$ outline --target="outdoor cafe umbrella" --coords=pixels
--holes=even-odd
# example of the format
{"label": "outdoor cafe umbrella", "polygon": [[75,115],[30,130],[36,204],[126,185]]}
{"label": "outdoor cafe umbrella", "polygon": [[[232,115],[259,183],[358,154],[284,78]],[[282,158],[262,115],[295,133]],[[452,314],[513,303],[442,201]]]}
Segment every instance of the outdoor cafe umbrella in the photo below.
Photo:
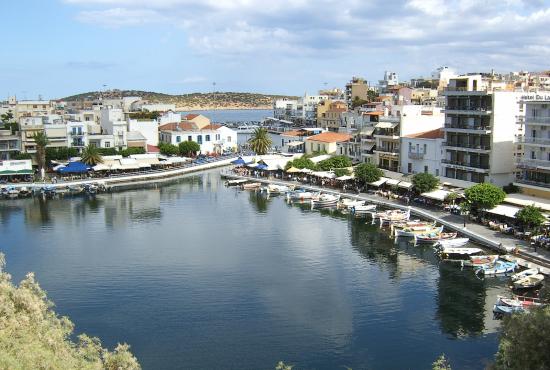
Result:
{"label": "outdoor cafe umbrella", "polygon": [[288,173],[298,173],[302,171],[303,170],[293,167],[291,167],[287,170],[285,171]]}
{"label": "outdoor cafe umbrella", "polygon": [[237,165],[245,165],[246,163],[242,157],[239,157],[239,158],[231,162],[232,164]]}
{"label": "outdoor cafe umbrella", "polygon": [[91,168],[90,166],[84,163],[80,162],[69,162],[66,166],[58,169],[57,172],[58,172],[62,174],[67,173],[84,173],[88,172]]}
{"label": "outdoor cafe umbrella", "polygon": [[268,169],[268,165],[261,163],[259,163],[255,168],[260,170],[264,170]]}

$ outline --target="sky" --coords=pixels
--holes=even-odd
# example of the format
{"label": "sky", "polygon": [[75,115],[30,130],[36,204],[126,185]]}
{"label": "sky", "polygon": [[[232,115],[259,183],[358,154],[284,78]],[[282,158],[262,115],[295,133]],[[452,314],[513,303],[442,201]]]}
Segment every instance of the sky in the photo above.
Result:
{"label": "sky", "polygon": [[314,94],[321,88],[342,87],[355,75],[374,83],[381,79],[385,70],[397,72],[401,80],[428,76],[439,66],[450,66],[460,73],[496,70],[500,72],[526,70],[537,71],[550,69],[550,0],[191,0],[3,0],[0,31],[3,36],[0,63],[0,101],[14,94],[20,99],[54,98],[103,89],[132,89],[178,94],[194,92],[231,91],[300,95],[306,92]]}

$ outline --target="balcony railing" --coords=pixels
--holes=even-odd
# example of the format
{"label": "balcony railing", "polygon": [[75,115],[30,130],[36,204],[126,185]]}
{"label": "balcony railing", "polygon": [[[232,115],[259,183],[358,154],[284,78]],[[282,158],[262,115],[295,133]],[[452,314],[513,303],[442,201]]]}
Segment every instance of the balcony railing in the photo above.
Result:
{"label": "balcony railing", "polygon": [[472,126],[464,124],[454,123],[445,123],[444,127],[447,128],[457,129],[470,130],[488,131],[491,130],[490,126],[482,125],[474,125]]}
{"label": "balcony railing", "polygon": [[468,89],[468,87],[464,86],[457,87],[449,86],[445,88],[445,91],[454,92],[486,92],[489,90],[486,88],[479,88],[475,90]]}
{"label": "balcony railing", "polygon": [[492,111],[492,107],[488,106],[468,105],[450,105],[445,107],[446,112],[447,111],[465,111],[484,112],[488,112]]}
{"label": "balcony railing", "polygon": [[400,152],[399,148],[392,148],[378,147],[374,150],[381,152],[392,154],[394,154],[398,155]]}
{"label": "balcony railing", "polygon": [[550,168],[550,160],[532,159],[519,158],[517,161],[517,166],[520,168],[534,168],[541,167]]}
{"label": "balcony railing", "polygon": [[447,159],[443,159],[441,163],[467,167],[476,168],[488,170],[489,169],[489,165],[478,162],[472,161],[469,162],[452,160]]}
{"label": "balcony railing", "polygon": [[550,145],[550,139],[541,138],[527,137],[518,136],[518,142],[526,144],[535,144],[546,145]]}
{"label": "balcony railing", "polygon": [[550,124],[550,117],[539,117],[527,116],[524,118],[524,122],[530,123],[549,124]]}
{"label": "balcony railing", "polygon": [[423,152],[416,152],[412,151],[414,152],[408,152],[408,158],[413,159],[419,160],[424,159],[425,153]]}
{"label": "balcony railing", "polygon": [[535,186],[547,188],[550,188],[550,183],[536,181],[530,180],[520,179],[516,179],[515,182],[518,183]]}
{"label": "balcony railing", "polygon": [[466,143],[452,142],[448,141],[442,143],[443,146],[452,147],[462,148],[471,149],[485,150],[489,150],[491,149],[490,145],[472,144]]}

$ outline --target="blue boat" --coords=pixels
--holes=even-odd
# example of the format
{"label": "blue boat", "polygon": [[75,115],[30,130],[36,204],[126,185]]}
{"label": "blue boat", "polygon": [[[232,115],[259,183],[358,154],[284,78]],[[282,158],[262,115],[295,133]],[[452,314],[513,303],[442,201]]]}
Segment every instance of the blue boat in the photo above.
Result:
{"label": "blue boat", "polygon": [[517,267],[517,263],[513,262],[509,262],[500,260],[498,260],[493,264],[480,266],[476,271],[476,273],[480,273],[486,276],[491,275],[493,276],[498,275],[502,275],[514,272]]}

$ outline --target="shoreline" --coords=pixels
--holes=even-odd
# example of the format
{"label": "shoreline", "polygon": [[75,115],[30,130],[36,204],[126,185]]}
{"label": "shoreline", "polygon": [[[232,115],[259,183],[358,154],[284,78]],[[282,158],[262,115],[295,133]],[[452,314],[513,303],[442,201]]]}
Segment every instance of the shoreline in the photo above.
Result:
{"label": "shoreline", "polygon": [[217,106],[197,107],[184,107],[176,106],[176,111],[179,112],[183,112],[206,111],[211,111],[234,110],[273,110],[273,106],[251,107],[221,107]]}

